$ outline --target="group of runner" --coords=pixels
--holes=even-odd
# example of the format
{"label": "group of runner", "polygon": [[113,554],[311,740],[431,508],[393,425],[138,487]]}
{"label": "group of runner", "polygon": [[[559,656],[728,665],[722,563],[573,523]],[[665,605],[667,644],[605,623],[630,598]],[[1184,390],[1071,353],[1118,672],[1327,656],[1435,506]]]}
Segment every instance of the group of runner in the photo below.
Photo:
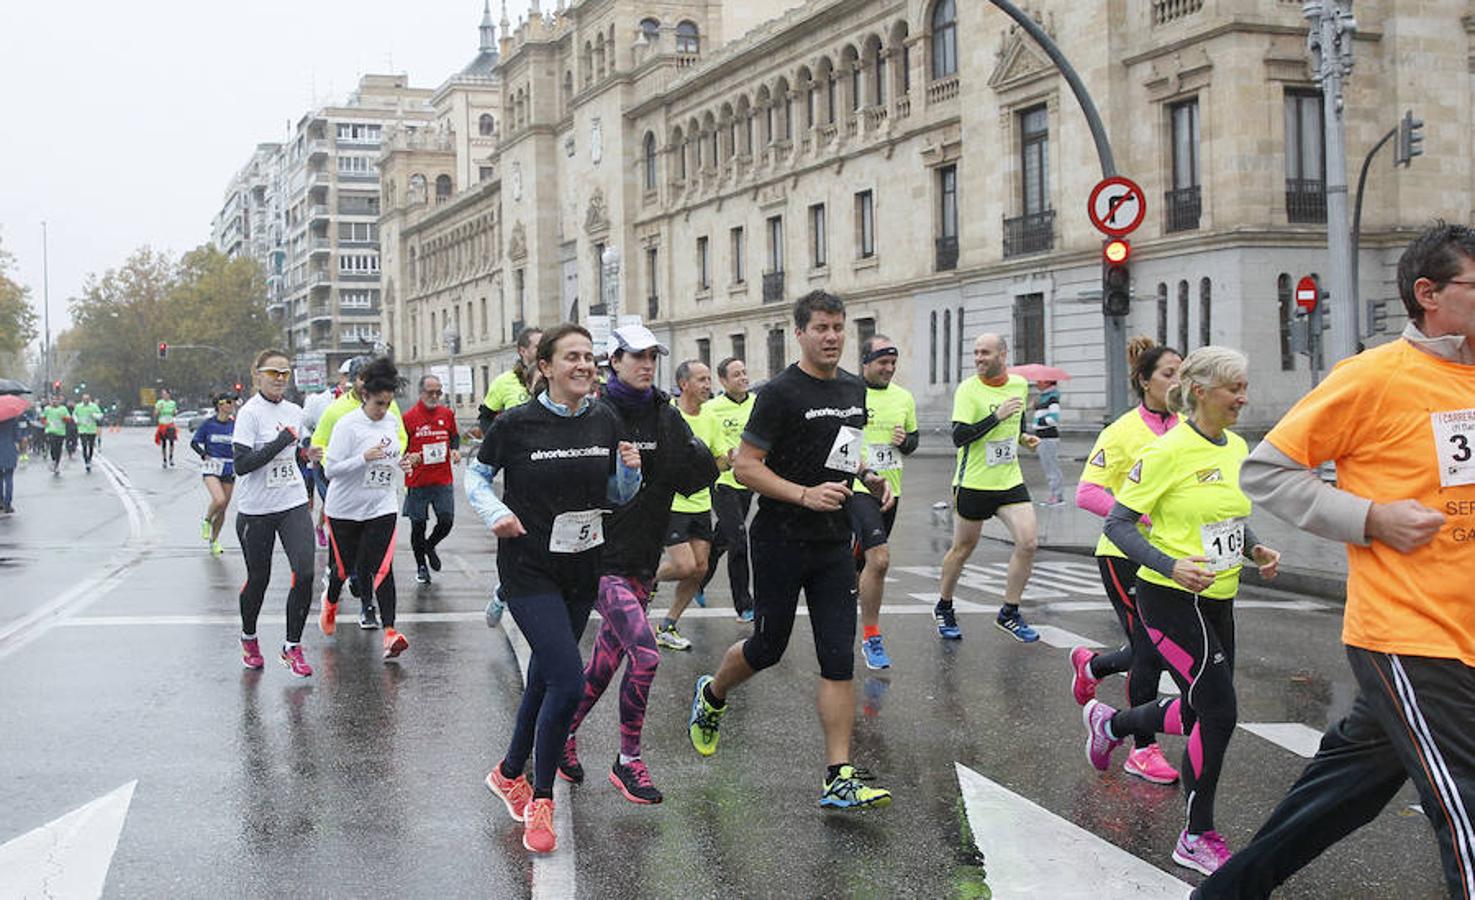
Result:
{"label": "group of runner", "polygon": [[60,477],[63,454],[70,460],[74,458],[79,446],[82,452],[85,471],[90,473],[98,441],[103,412],[89,394],[83,394],[79,400],[68,404],[59,393],[53,393],[49,402],[40,408],[39,418],[42,425],[41,437],[45,454],[49,457],[52,474]]}

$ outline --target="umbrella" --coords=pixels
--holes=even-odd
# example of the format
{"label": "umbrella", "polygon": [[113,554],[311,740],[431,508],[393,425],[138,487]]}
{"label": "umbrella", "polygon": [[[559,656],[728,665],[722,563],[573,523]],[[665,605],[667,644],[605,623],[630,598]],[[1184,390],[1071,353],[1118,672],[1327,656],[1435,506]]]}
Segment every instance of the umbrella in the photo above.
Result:
{"label": "umbrella", "polygon": [[1009,367],[1008,371],[1013,374],[1017,374],[1032,382],[1051,381],[1057,382],[1071,379],[1071,375],[1063,369],[1047,365],[1031,363]]}
{"label": "umbrella", "polygon": [[0,378],[0,395],[12,395],[33,393],[28,388],[18,381],[12,379]]}
{"label": "umbrella", "polygon": [[0,422],[15,418],[23,414],[29,407],[29,402],[19,396],[9,395],[0,395]]}

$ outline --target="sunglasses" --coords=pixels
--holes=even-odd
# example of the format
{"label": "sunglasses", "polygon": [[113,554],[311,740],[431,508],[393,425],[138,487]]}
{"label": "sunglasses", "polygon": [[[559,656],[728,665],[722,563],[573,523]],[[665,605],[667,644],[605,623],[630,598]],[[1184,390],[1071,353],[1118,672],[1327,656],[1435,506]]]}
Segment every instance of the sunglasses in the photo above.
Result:
{"label": "sunglasses", "polygon": [[269,368],[264,367],[257,370],[260,374],[274,379],[283,380],[290,378],[291,374],[291,369]]}

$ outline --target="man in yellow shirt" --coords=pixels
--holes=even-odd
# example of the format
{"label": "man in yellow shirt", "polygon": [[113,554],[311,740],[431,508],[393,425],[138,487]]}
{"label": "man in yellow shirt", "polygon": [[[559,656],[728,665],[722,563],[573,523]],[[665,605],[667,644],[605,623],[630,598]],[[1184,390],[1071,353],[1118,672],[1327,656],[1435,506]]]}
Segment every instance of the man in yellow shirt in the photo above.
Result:
{"label": "man in yellow shirt", "polygon": [[1003,336],[986,332],[975,339],[973,351],[977,375],[960,384],[954,398],[952,439],[959,452],[954,477],[954,531],[952,544],[942,562],[940,597],[934,611],[940,637],[952,640],[962,639],[953,606],[953,595],[963,567],[977,545],[984,520],[997,515],[1010,534],[1013,548],[1008,566],[1004,602],[996,618],[996,626],[1023,642],[1036,642],[1040,635],[1023,620],[1018,605],[1029,577],[1038,543],[1036,517],[1018,460],[1018,445],[1033,449],[1040,439],[1021,431],[1022,414],[1029,387],[1025,378],[1007,372],[1008,346]]}
{"label": "man in yellow shirt", "polygon": [[[702,582],[698,599],[715,574],[722,556],[726,553],[729,582],[738,621],[753,622],[753,605],[750,587],[751,577],[747,523],[753,500],[753,492],[737,482],[730,468],[721,474],[713,491],[713,504],[716,520],[715,536],[706,574]],[[719,419],[727,445],[735,449],[739,445],[754,406],[754,396],[751,392],[745,361],[735,356],[719,361],[716,372],[723,391],[704,404]]]}
{"label": "man in yellow shirt", "polygon": [[481,432],[485,435],[495,417],[509,408],[521,405],[530,399],[530,384],[536,371],[535,360],[537,350],[543,331],[535,326],[523,328],[517,337],[516,346],[518,361],[513,368],[505,371],[493,379],[478,410],[478,422]]}

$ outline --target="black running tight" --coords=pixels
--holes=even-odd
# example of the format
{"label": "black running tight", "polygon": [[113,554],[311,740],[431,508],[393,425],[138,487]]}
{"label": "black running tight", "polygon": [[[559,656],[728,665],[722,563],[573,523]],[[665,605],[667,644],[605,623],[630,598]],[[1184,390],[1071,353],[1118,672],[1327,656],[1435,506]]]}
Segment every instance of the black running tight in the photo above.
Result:
{"label": "black running tight", "polygon": [[383,626],[389,628],[395,624],[397,595],[392,567],[398,516],[395,512],[364,521],[329,517],[327,521],[331,545],[333,570],[340,581],[348,577],[348,566],[354,567],[362,599],[368,604],[377,599]]}
{"label": "black running tight", "polygon": [[239,596],[243,635],[256,635],[257,621],[271,576],[273,550],[278,536],[291,567],[291,582],[287,597],[286,640],[295,643],[301,640],[311,603],[315,551],[313,528],[307,505],[303,504],[284,511],[259,515],[237,513],[236,530],[246,564],[247,578]]}
{"label": "black running tight", "polygon": [[[1091,674],[1098,679],[1117,673],[1127,672],[1127,695],[1130,706],[1135,707],[1151,703],[1157,699],[1160,677],[1164,669],[1161,657],[1153,645],[1137,609],[1136,571],[1139,565],[1122,557],[1098,556],[1097,560],[1104,588],[1129,642],[1118,650],[1099,653],[1090,663]],[[1151,746],[1157,739],[1152,731],[1134,734],[1136,748]]]}

